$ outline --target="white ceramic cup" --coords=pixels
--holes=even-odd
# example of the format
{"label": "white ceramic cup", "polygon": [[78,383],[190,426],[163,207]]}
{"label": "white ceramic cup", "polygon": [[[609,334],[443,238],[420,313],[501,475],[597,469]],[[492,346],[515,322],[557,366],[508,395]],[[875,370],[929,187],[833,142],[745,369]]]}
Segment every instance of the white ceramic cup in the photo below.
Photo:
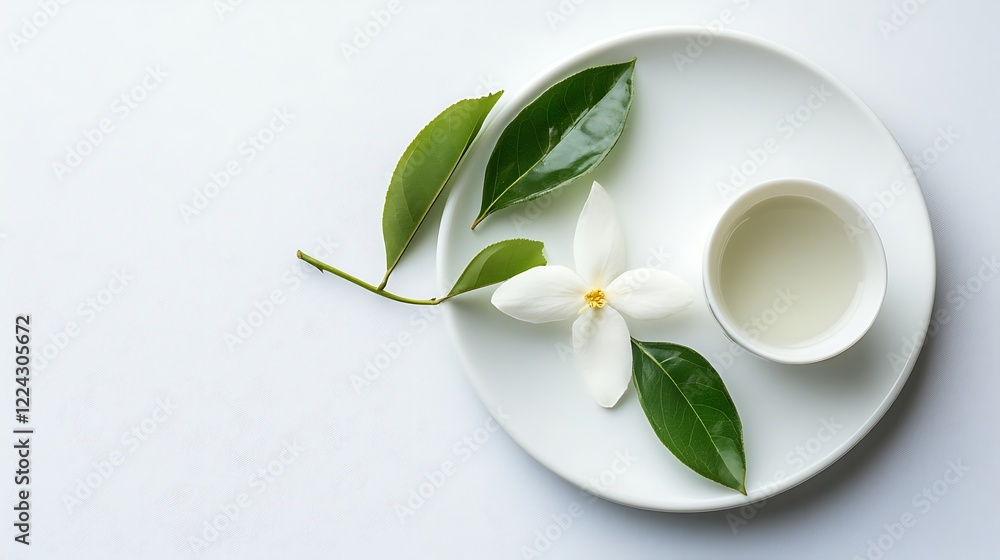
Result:
{"label": "white ceramic cup", "polygon": [[[788,364],[804,364],[818,362],[840,354],[862,338],[875,321],[884,300],[887,283],[887,266],[882,243],[872,223],[859,205],[841,192],[809,180],[790,178],[769,181],[752,187],[731,203],[717,223],[707,242],[703,266],[704,287],[710,309],[730,339],[754,354],[776,362]],[[851,261],[859,263],[860,276],[841,288],[853,291],[853,298],[843,308],[843,312],[828,327],[807,339],[790,342],[767,340],[744,317],[738,318],[724,295],[723,282],[723,257],[729,243],[738,242],[739,227],[762,202],[796,204],[792,201],[772,201],[779,197],[805,197],[820,204],[843,222],[844,235],[848,237],[851,244],[840,246],[856,252]],[[763,314],[764,319],[773,322],[782,319],[774,311]],[[754,245],[755,253],[764,255],[771,247]],[[806,238],[812,232],[794,231]],[[804,222],[800,228],[807,230],[813,226]],[[739,278],[726,278],[726,282],[740,282]],[[766,324],[755,321],[756,326],[767,328]],[[764,298],[767,294],[749,294]],[[816,251],[822,252],[825,247],[816,247]]]}

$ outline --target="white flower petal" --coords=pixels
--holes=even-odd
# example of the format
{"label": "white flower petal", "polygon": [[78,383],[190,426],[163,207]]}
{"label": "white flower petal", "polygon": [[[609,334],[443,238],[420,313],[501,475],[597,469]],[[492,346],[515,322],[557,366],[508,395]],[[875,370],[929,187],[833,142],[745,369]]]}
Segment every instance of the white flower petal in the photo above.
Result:
{"label": "white flower petal", "polygon": [[632,357],[630,337],[628,328],[622,315],[609,306],[596,309],[588,309],[573,323],[573,341],[577,362],[582,372],[585,384],[594,399],[602,406],[609,408],[614,406],[627,389],[631,376]]}
{"label": "white flower petal", "polygon": [[694,291],[688,284],[674,274],[657,269],[641,268],[625,272],[610,283],[605,290],[608,304],[627,315],[640,320],[662,319],[683,310],[694,301]]}
{"label": "white flower petal", "polygon": [[577,270],[583,280],[592,288],[602,288],[625,270],[625,248],[624,237],[617,217],[612,199],[599,183],[595,181],[588,199],[581,213],[576,229],[574,243],[574,257]]}
{"label": "white flower petal", "polygon": [[583,297],[586,291],[585,285],[575,272],[565,266],[551,266],[534,267],[511,278],[501,285],[494,293],[491,301],[497,309],[514,318],[531,323],[542,323],[568,319],[576,316],[585,304]]}

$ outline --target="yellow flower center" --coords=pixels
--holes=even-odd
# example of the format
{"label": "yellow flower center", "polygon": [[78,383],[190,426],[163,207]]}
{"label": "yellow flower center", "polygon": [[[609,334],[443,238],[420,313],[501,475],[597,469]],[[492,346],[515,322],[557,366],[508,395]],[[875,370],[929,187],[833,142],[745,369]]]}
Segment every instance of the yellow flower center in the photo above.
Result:
{"label": "yellow flower center", "polygon": [[587,306],[591,308],[600,308],[604,306],[606,302],[606,296],[603,290],[599,289],[595,289],[585,294],[584,298]]}

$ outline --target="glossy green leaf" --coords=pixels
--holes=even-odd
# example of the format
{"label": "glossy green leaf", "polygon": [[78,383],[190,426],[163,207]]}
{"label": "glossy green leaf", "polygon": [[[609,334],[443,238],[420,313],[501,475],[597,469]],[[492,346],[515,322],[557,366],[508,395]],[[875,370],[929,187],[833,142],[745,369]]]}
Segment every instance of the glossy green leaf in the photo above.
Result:
{"label": "glossy green leaf", "polygon": [[633,75],[635,59],[624,63],[590,68],[573,75],[549,88],[520,112],[503,131],[490,157],[485,174],[481,211],[472,228],[487,216],[501,209],[533,199],[570,182],[596,167],[614,147],[624,129],[633,94]]}
{"label": "glossy green leaf", "polygon": [[692,349],[672,343],[643,342],[632,339],[633,378],[641,406],[658,438],[679,460],[700,475],[746,494],[745,485],[746,464],[741,422],[735,406],[720,376],[707,360]]}
{"label": "glossy green leaf", "polygon": [[466,292],[505,281],[518,274],[534,267],[547,264],[542,252],[543,242],[524,239],[510,239],[488,246],[475,256],[462,273],[447,297],[451,297]]}
{"label": "glossy green leaf", "polygon": [[383,233],[386,251],[387,279],[452,175],[502,93],[502,91],[484,97],[459,101],[446,109],[425,126],[404,151],[393,173],[386,196],[383,214]]}

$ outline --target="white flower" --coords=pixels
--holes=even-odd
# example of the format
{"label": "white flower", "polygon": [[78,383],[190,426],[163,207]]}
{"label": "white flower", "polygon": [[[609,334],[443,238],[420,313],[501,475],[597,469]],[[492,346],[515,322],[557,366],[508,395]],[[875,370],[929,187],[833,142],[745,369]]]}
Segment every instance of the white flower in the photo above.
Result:
{"label": "white flower", "polygon": [[564,266],[541,266],[530,269],[512,278],[498,288],[492,298],[492,303],[505,314],[525,322],[540,323],[577,318],[573,324],[573,344],[586,386],[596,401],[603,407],[613,407],[626,390],[631,377],[632,356],[629,330],[621,313],[643,320],[661,319],[679,312],[693,302],[693,289],[676,275],[656,269],[642,268],[626,271],[624,239],[610,195],[595,181],[588,199],[580,215],[574,239],[575,272]]}

